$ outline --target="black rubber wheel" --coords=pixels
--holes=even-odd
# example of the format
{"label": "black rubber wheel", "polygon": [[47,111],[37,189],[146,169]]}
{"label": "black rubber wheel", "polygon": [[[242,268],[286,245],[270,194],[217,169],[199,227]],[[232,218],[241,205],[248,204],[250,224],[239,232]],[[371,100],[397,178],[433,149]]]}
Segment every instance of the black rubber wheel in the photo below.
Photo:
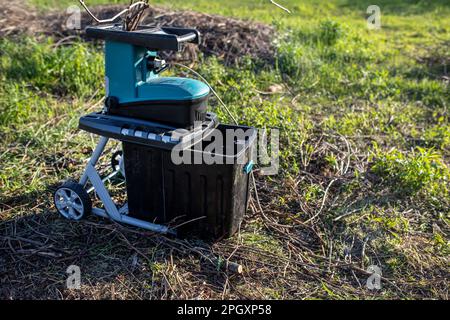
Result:
{"label": "black rubber wheel", "polygon": [[80,220],[87,215],[91,213],[92,209],[92,203],[90,198],[88,194],[81,184],[73,181],[66,181],[56,190],[53,197],[55,206],[58,212],[65,218],[76,221]]}

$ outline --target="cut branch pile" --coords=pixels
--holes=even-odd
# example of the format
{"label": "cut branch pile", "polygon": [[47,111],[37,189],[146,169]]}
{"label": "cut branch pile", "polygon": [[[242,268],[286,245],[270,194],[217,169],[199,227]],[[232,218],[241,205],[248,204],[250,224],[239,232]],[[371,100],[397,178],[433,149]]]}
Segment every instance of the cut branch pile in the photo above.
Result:
{"label": "cut branch pile", "polygon": [[[234,19],[216,15],[212,15],[189,11],[176,11],[151,6],[147,11],[147,15],[143,20],[143,24],[150,25],[159,25],[192,27],[199,30],[202,35],[200,47],[190,46],[180,55],[169,56],[171,59],[180,61],[191,60],[197,56],[198,50],[208,56],[214,55],[224,60],[226,65],[235,64],[241,57],[248,56],[268,62],[272,62],[274,54],[273,36],[274,32],[272,27],[264,24]],[[71,30],[67,28],[67,21],[70,16],[65,10],[59,11],[39,12],[20,2],[15,0],[10,1],[0,0],[0,37],[11,37],[26,34],[40,38],[51,36],[62,43],[66,40],[73,41],[73,36],[84,36],[84,32],[77,30]],[[101,19],[110,17],[122,10],[123,6],[113,5],[92,7],[92,12]],[[81,16],[81,31],[92,22],[92,19],[80,7]]]}

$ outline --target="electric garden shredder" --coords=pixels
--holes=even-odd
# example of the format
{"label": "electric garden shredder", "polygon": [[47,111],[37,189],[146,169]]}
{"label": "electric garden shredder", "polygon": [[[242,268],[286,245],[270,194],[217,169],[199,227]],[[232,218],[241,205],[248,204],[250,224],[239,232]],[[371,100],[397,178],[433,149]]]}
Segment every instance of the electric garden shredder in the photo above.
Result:
{"label": "electric garden shredder", "polygon": [[[102,111],[88,114],[79,119],[79,128],[88,132],[99,135],[100,139],[78,182],[67,181],[54,192],[54,202],[58,211],[63,217],[78,221],[90,213],[123,223],[157,232],[217,239],[232,235],[238,228],[243,219],[249,196],[249,174],[252,169],[256,129],[249,127],[220,124],[215,114],[207,111],[210,89],[208,85],[200,81],[188,78],[160,76],[170,66],[159,56],[158,51],[180,51],[186,43],[200,44],[200,34],[196,29],[152,26],[138,26],[132,31],[127,31],[121,23],[87,27],[86,36],[105,40],[105,75],[106,97]],[[113,172],[102,179],[95,167],[110,138],[121,141],[122,150],[112,156]],[[119,205],[113,201],[104,183],[120,172],[125,179],[127,194],[127,203]],[[191,155],[212,155],[223,158],[224,162],[208,164],[174,163],[172,157],[174,150]],[[209,143],[207,137],[215,130],[224,135],[223,147],[207,151]],[[95,193],[103,206],[92,208],[91,193]],[[238,129],[244,134],[230,138],[224,133]],[[230,152],[225,152],[225,143],[233,145]]]}

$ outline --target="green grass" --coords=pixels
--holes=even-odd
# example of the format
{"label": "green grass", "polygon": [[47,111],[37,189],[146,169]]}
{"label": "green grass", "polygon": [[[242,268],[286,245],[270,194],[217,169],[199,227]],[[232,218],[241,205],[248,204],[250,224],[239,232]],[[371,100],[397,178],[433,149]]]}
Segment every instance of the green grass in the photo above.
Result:
{"label": "green grass", "polygon": [[372,157],[375,158],[371,170],[385,179],[388,184],[401,193],[412,194],[422,191],[426,194],[437,196],[446,197],[449,193],[448,187],[450,180],[450,172],[443,160],[441,155],[433,150],[418,147],[407,154],[402,153],[397,150],[393,149],[387,152],[380,151],[377,146]]}
{"label": "green grass", "polygon": [[[251,259],[247,281],[230,280],[237,291],[231,291],[230,297],[307,298],[443,298],[446,294],[441,281],[448,268],[450,196],[450,139],[448,69],[450,34],[450,6],[448,1],[378,1],[382,14],[382,30],[370,31],[365,25],[367,1],[278,1],[292,10],[291,16],[273,7],[266,1],[175,1],[152,1],[152,3],[178,9],[188,9],[260,21],[274,25],[277,31],[274,37],[277,47],[275,65],[263,65],[247,57],[236,67],[226,67],[215,57],[203,58],[195,67],[213,86],[242,124],[281,128],[281,171],[278,176],[258,178],[265,217],[254,211],[243,226],[242,235],[222,244],[233,248],[246,247],[250,252],[236,254],[237,259]],[[5,38],[0,40],[0,202],[6,206],[3,222],[34,212],[33,195],[40,194],[61,179],[78,176],[95,143],[92,137],[77,130],[77,119],[103,97],[103,59],[100,49],[82,42],[67,46],[55,46],[53,41],[41,42],[28,38],[12,40]],[[176,288],[180,276],[194,283],[217,276],[184,269],[185,258],[174,261],[158,258],[162,250],[158,246],[150,252],[156,262],[150,264],[154,279],[169,279],[175,297],[195,297]],[[358,285],[351,273],[357,271],[339,266],[350,257],[359,269],[374,264],[381,265],[384,275],[395,282],[396,286],[386,284],[382,293],[373,293]],[[31,0],[41,8],[62,8],[76,1]],[[230,118],[213,98],[210,106],[224,122],[231,122]],[[110,258],[116,254],[107,249],[92,249],[92,254],[101,254]],[[282,85],[282,92],[264,96],[272,85]],[[37,197],[46,204],[39,207],[48,208],[48,193]],[[115,3],[124,1],[86,1],[90,4]],[[285,263],[289,259],[297,259],[294,265]],[[316,271],[320,279],[308,275]],[[203,282],[201,289],[209,290]],[[222,290],[214,296],[221,298]],[[272,277],[275,270],[280,277]],[[363,274],[358,281],[365,282]]]}
{"label": "green grass", "polygon": [[50,40],[46,43],[38,43],[30,38],[19,42],[5,39],[1,42],[0,70],[2,77],[1,89],[3,93],[0,98],[3,108],[0,118],[0,123],[9,126],[39,120],[33,117],[53,117],[57,115],[59,109],[50,107],[42,96],[52,97],[63,97],[69,99],[86,99],[96,92],[98,84],[103,80],[103,57],[100,52],[88,47],[81,42],[70,47],[64,47],[54,48],[54,43]]}

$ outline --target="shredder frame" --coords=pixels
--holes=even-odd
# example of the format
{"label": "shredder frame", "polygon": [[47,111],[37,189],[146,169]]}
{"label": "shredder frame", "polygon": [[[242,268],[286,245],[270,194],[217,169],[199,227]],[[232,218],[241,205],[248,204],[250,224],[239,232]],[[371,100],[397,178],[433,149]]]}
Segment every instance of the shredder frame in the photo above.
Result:
{"label": "shredder frame", "polygon": [[[91,213],[103,218],[109,218],[117,222],[126,224],[145,229],[154,232],[164,234],[177,235],[177,231],[175,229],[165,225],[153,223],[145,220],[130,216],[128,210],[128,202],[121,206],[115,203],[108,191],[105,185],[105,182],[113,177],[123,170],[123,163],[115,170],[104,178],[102,179],[96,168],[96,165],[104,151],[106,146],[110,139],[116,140],[123,142],[119,139],[112,138],[100,135],[100,139],[93,152],[79,181],[79,183],[89,194],[94,190],[105,208],[93,207]],[[250,146],[251,152],[249,156],[250,162],[244,167],[244,171],[248,174],[251,172],[253,165],[253,155],[254,149]],[[86,186],[89,181],[92,186],[86,190]],[[251,144],[252,144],[255,138],[253,137]]]}
{"label": "shredder frame", "polygon": [[102,135],[88,163],[82,176],[79,181],[80,185],[85,187],[88,181],[91,182],[92,186],[91,190],[95,190],[95,191],[103,204],[104,209],[95,207],[92,208],[92,213],[103,218],[110,218],[115,221],[142,228],[151,231],[164,234],[171,234],[176,235],[176,231],[166,226],[149,222],[131,217],[127,215],[128,211],[128,205],[127,203],[120,207],[114,202],[104,184],[105,181],[111,178],[118,173],[120,169],[107,176],[103,180],[95,167],[107,144],[110,138],[103,136]]}

